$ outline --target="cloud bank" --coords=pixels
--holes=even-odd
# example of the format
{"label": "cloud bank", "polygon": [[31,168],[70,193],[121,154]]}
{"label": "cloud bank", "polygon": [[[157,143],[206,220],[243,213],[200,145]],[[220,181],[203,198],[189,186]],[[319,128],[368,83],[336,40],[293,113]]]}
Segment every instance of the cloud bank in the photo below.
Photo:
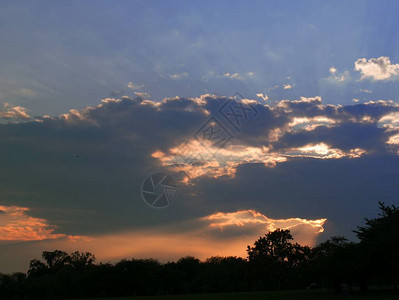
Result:
{"label": "cloud bank", "polygon": [[[267,231],[278,227],[291,229],[298,241],[309,244],[333,234],[347,234],[367,216],[374,215],[378,199],[393,203],[399,191],[396,182],[398,174],[399,107],[395,102],[382,100],[347,106],[324,104],[321,97],[302,97],[296,100],[282,100],[271,106],[248,99],[240,100],[209,94],[194,98],[174,97],[158,102],[137,97],[107,98],[97,105],[79,110],[74,109],[57,117],[44,116],[18,123],[0,125],[0,149],[1,247],[20,251],[19,260],[28,260],[20,243],[37,251],[46,247],[55,248],[66,247],[87,249],[104,258],[146,254],[168,260],[182,254],[205,256],[214,254],[228,255],[226,248],[234,249],[230,254],[245,255],[245,246]],[[173,205],[163,210],[150,209],[140,197],[141,184],[148,174],[158,171],[169,173],[178,182],[178,195]],[[167,249],[163,246],[169,240]]]}

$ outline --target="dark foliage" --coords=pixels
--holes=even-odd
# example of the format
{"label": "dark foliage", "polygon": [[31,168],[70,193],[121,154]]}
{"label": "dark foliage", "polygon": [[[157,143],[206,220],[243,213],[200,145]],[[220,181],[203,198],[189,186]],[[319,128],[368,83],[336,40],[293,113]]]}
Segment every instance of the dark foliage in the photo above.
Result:
{"label": "dark foliage", "polygon": [[358,254],[359,264],[359,272],[362,277],[362,282],[364,288],[370,283],[383,283],[392,284],[396,288],[398,282],[399,276],[398,272],[399,262],[399,207],[394,206],[387,206],[383,203],[379,201],[380,213],[377,218],[369,219],[365,219],[366,225],[360,226],[354,231],[357,235],[360,241]]}

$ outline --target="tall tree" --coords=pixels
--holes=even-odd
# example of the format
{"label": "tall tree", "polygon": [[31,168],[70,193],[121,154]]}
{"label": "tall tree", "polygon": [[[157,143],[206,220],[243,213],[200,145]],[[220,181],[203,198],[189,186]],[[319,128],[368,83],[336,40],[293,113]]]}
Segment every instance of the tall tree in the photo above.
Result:
{"label": "tall tree", "polygon": [[295,269],[308,260],[310,253],[310,248],[302,246],[296,243],[292,243],[293,238],[289,230],[284,230],[278,229],[272,232],[269,232],[255,242],[253,247],[247,246],[248,259],[252,269],[251,273],[255,275],[252,279],[254,282],[255,288],[275,288],[280,289],[286,287],[288,279],[293,276]]}
{"label": "tall tree", "polygon": [[71,258],[66,252],[58,250],[54,250],[56,251],[45,251],[42,253],[42,257],[45,261],[49,269],[56,269],[61,267],[70,262],[70,258]]}
{"label": "tall tree", "polygon": [[399,267],[399,207],[394,205],[388,206],[379,201],[379,206],[380,212],[378,218],[365,219],[366,224],[363,226],[358,226],[355,232],[360,241],[359,248],[361,249],[360,254],[363,278],[364,281],[373,280],[377,283],[381,282],[392,283],[396,287],[399,277],[397,271]]}

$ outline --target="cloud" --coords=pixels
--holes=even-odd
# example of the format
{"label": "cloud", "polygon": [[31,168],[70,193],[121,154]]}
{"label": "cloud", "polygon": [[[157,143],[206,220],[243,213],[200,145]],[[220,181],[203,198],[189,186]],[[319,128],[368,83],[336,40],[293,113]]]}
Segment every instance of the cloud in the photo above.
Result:
{"label": "cloud", "polygon": [[[207,145],[206,149],[196,139],[175,148],[170,149],[168,154],[160,151],[155,152],[151,155],[162,162],[163,166],[168,167],[172,170],[179,173],[183,172],[187,177],[183,179],[185,183],[198,177],[205,176],[217,178],[223,176],[234,177],[239,166],[243,164],[248,164],[261,163],[268,167],[275,167],[277,163],[285,163],[289,158],[302,157],[307,157],[323,159],[339,159],[345,157],[354,158],[358,158],[365,154],[366,150],[358,148],[352,149],[345,151],[336,148],[332,148],[328,145],[324,143],[314,144],[308,144],[301,147],[293,148],[285,148],[278,151],[272,151],[268,148],[264,147],[260,148],[237,145],[230,145],[221,149],[212,149],[212,145]],[[218,150],[217,154],[211,155],[210,152],[215,152]]]}
{"label": "cloud", "polygon": [[[195,139],[171,149],[166,153],[158,150],[151,155],[161,161],[162,165],[180,173],[183,172],[188,176],[183,181],[187,183],[190,180],[203,176],[218,178],[222,176],[227,176],[234,177],[238,166],[247,163],[262,163],[270,167],[274,167],[276,163],[283,162],[287,160],[282,154],[270,152],[268,148],[264,147],[260,148],[237,145],[230,145],[221,149],[212,149],[213,145],[203,145]],[[212,155],[212,152],[217,153]]]}
{"label": "cloud", "polygon": [[392,145],[397,150],[399,155],[399,112],[392,112],[394,113],[389,113],[385,115],[378,120],[378,126],[385,128],[390,134],[387,141],[385,142],[389,145]]}
{"label": "cloud", "polygon": [[[185,123],[185,128],[192,127],[191,136],[189,131],[184,130],[173,137],[169,131],[172,127],[163,125],[157,130],[158,142],[153,145],[149,157],[157,160],[164,166],[168,166],[174,170],[185,172],[194,178],[205,175],[216,177],[227,175],[234,176],[236,168],[241,164],[248,163],[261,163],[272,167],[279,162],[285,162],[291,157],[336,158],[344,157],[357,158],[371,150],[364,145],[365,139],[360,142],[357,136],[350,137],[352,132],[365,131],[365,126],[374,131],[376,136],[382,141],[387,138],[387,132],[374,124],[382,115],[381,105],[386,106],[387,110],[395,111],[396,107],[388,102],[381,102],[375,107],[371,102],[355,108],[327,105],[323,105],[321,97],[302,97],[298,101],[281,100],[274,108],[254,103],[260,115],[242,125],[241,134],[233,137],[226,146],[221,149],[211,144],[203,146],[210,141],[200,141],[192,136],[202,126],[199,121],[196,126],[191,122]],[[81,111],[73,110],[59,117],[64,120],[75,124],[81,122],[101,127],[109,120],[100,117],[112,107],[127,106],[122,115],[131,114],[136,115],[137,111],[147,114],[147,120],[153,120],[155,114],[175,114],[177,119],[188,120],[193,116],[204,121],[211,115],[218,115],[219,121],[225,123],[226,128],[230,126],[228,118],[219,115],[215,105],[228,100],[217,96],[205,95],[198,98],[186,99],[180,98],[166,99],[160,103],[148,100],[142,102],[128,98],[104,100],[99,106],[90,108]],[[197,158],[195,163],[184,163],[190,156]],[[136,132],[136,138],[148,139]],[[384,143],[379,142],[375,145],[382,148]],[[346,135],[337,133],[346,130]],[[217,154],[209,155],[209,151]]]}
{"label": "cloud", "polygon": [[142,84],[136,84],[131,81],[130,81],[127,86],[129,89],[134,90],[138,90],[143,88],[145,86]]}
{"label": "cloud", "polygon": [[[235,177],[239,165],[259,163],[272,168],[278,163],[284,163],[294,158],[337,159],[345,158],[356,159],[370,152],[381,151],[385,148],[388,152],[385,141],[391,136],[387,131],[378,127],[376,123],[379,117],[383,115],[380,107],[370,107],[371,103],[354,108],[329,105],[323,106],[321,97],[301,97],[301,99],[292,101],[285,100],[278,102],[276,106],[270,110],[269,125],[258,123],[269,108],[259,105],[260,117],[249,122],[249,127],[243,129],[240,135],[233,138],[223,147],[219,150],[219,145],[214,145],[208,140],[200,141],[191,137],[181,143],[163,151],[158,149],[152,153],[152,157],[158,160],[165,167],[176,172],[182,173],[188,176],[182,181],[188,184],[191,180],[205,176],[216,178],[224,176]],[[368,140],[359,137],[360,132],[368,131]],[[258,136],[257,131],[263,132],[263,136]],[[364,113],[359,113],[361,108],[365,109]],[[275,126],[270,120],[275,118]],[[380,113],[373,115],[373,111]],[[390,109],[395,110],[394,105]]]}
{"label": "cloud", "polygon": [[372,90],[366,89],[360,89],[360,92],[367,93],[372,93]]}
{"label": "cloud", "polygon": [[[377,200],[381,198],[391,201],[399,192],[396,184],[399,144],[397,144],[399,105],[393,101],[383,100],[347,106],[324,104],[320,96],[278,101],[274,106],[248,99],[234,102],[232,98],[207,94],[192,98],[177,97],[156,101],[136,97],[106,98],[95,106],[72,110],[57,117],[44,116],[18,124],[0,124],[0,198],[3,206],[27,208],[19,218],[36,224],[31,231],[24,232],[24,236],[42,236],[51,240],[27,240],[23,242],[30,249],[61,246],[73,250],[84,248],[111,258],[113,250],[120,256],[128,253],[166,258],[189,254],[206,256],[212,254],[245,253],[245,246],[273,224],[289,226],[278,222],[289,219],[312,220],[329,219],[323,226],[326,232],[314,235],[318,229],[300,221],[291,229],[303,235],[303,241],[330,235],[347,233],[362,221],[365,213],[372,213]],[[178,184],[177,197],[173,205],[163,210],[153,210],[143,202],[140,193],[141,184],[148,174],[160,171],[170,174]],[[203,133],[200,129],[212,117],[230,132],[232,138],[222,147],[202,139]],[[214,223],[221,225],[222,220],[238,220],[246,225],[209,226]],[[167,236],[175,243],[193,238],[187,248],[170,243],[165,247]],[[69,237],[93,237],[93,242],[78,239],[73,246]],[[223,211],[222,219],[207,220],[201,219]],[[152,236],[154,242],[132,251],[132,247],[146,241],[150,241]],[[246,211],[266,212],[268,217],[257,217]],[[123,246],[109,247],[111,242],[120,243],[125,240]],[[30,260],[31,254],[27,252],[20,259]],[[228,108],[229,115],[220,113],[222,107]],[[239,131],[232,125],[239,120]],[[215,244],[206,235],[214,237]],[[245,224],[246,217],[252,220]],[[10,215],[3,213],[0,218]],[[203,248],[194,249],[202,244]]]}
{"label": "cloud", "polygon": [[109,95],[110,98],[115,98],[123,96],[125,92],[124,90],[114,90],[110,92]]}
{"label": "cloud", "polygon": [[269,99],[268,95],[260,93],[259,93],[255,95],[257,96],[257,97],[262,99],[263,101],[267,101]]}
{"label": "cloud", "polygon": [[239,232],[245,232],[245,228],[250,230],[254,236],[263,234],[269,231],[273,231],[277,229],[287,229],[293,232],[294,238],[299,243],[311,246],[314,246],[316,239],[316,235],[324,231],[323,225],[328,219],[307,220],[298,218],[278,219],[272,219],[254,210],[242,210],[240,211],[232,212],[228,213],[218,212],[202,218],[204,220],[209,222],[209,227],[217,229],[221,231],[235,230],[239,230]]}
{"label": "cloud", "polygon": [[247,72],[241,72],[243,73],[237,72],[225,72],[221,73],[210,70],[203,74],[201,80],[208,83],[209,79],[227,79],[237,81],[243,81],[243,82],[249,79],[253,79],[255,77],[255,73],[251,71]]}
{"label": "cloud", "polygon": [[[320,219],[310,220],[297,218],[279,219],[272,219],[255,210],[242,210],[231,212],[218,212],[191,220],[180,222],[176,225],[168,225],[150,229],[122,231],[111,234],[98,234],[88,237],[80,238],[67,237],[61,234],[56,235],[47,229],[39,236],[31,234],[31,230],[22,229],[27,235],[27,239],[19,233],[20,240],[35,242],[30,244],[31,251],[29,259],[40,255],[39,249],[61,249],[68,252],[76,250],[94,252],[99,261],[108,262],[132,257],[139,258],[156,258],[165,262],[189,255],[197,257],[203,260],[212,256],[237,256],[246,257],[246,247],[253,244],[259,237],[278,228],[291,230],[295,241],[305,245],[314,246],[317,236],[323,232],[323,226],[327,219]],[[21,271],[26,271],[27,261],[23,261],[23,255],[5,255],[5,259],[13,261],[15,265],[22,265]],[[3,244],[3,247],[13,248],[13,254],[23,252],[19,244]],[[38,222],[42,226],[49,226],[44,221],[32,218],[29,224],[33,223],[36,229]],[[180,232],[176,232],[175,226],[181,227]],[[23,227],[25,223],[20,221],[19,227]],[[5,263],[0,260],[0,266]]]}
{"label": "cloud", "polygon": [[6,119],[7,120],[22,121],[26,121],[31,119],[31,116],[27,113],[27,109],[23,107],[19,106],[12,106],[8,103],[5,103],[0,111],[0,118]]}
{"label": "cloud", "polygon": [[290,84],[284,84],[283,87],[284,90],[289,90],[293,88],[294,87]]}
{"label": "cloud", "polygon": [[[142,152],[146,159],[177,172],[186,172],[192,179],[204,176],[216,177],[225,176],[234,176],[239,165],[251,163],[261,163],[268,167],[273,167],[278,163],[283,163],[295,157],[308,157],[324,159],[335,159],[344,157],[357,158],[371,150],[384,149],[389,135],[385,127],[378,127],[375,122],[384,115],[384,110],[388,113],[397,110],[396,106],[390,102],[369,103],[351,108],[337,105],[323,105],[321,97],[302,97],[298,100],[282,100],[272,107],[248,100],[243,101],[244,105],[252,104],[258,113],[257,117],[244,121],[244,114],[237,118],[241,112],[237,110],[234,120],[229,120],[228,115],[222,116],[218,110],[229,98],[209,95],[204,95],[200,97],[187,99],[177,97],[158,102],[149,100],[131,99],[127,97],[120,99],[106,98],[97,107],[88,107],[82,110],[73,109],[57,118],[44,118],[40,120],[45,128],[55,126],[64,126],[67,131],[71,123],[76,129],[88,130],[102,134],[112,131],[112,137],[132,144],[133,148],[147,149],[148,152]],[[217,117],[232,137],[222,149],[212,144],[205,145],[208,141],[199,141],[198,136],[194,137],[194,133],[198,131],[204,121],[212,115]],[[368,138],[375,137],[374,145],[365,139],[359,138],[358,133],[367,129],[369,133]],[[231,129],[232,122],[240,121],[240,134]],[[191,157],[196,157],[195,162],[185,162]],[[172,118],[174,122],[164,122]]]}
{"label": "cloud", "polygon": [[150,95],[148,93],[144,92],[134,92],[135,95],[142,98],[150,98]]}
{"label": "cloud", "polygon": [[349,78],[350,80],[350,76],[349,71],[339,72],[338,73],[338,69],[333,66],[329,68],[330,75],[328,78],[329,80],[334,82],[341,83],[348,81]]}
{"label": "cloud", "polygon": [[222,74],[223,77],[236,80],[240,80],[242,81],[247,79],[252,78],[255,76],[254,72],[238,73],[231,73],[227,72]]}
{"label": "cloud", "polygon": [[279,85],[274,85],[276,86],[270,87],[266,90],[269,91],[279,88]]}
{"label": "cloud", "polygon": [[179,80],[185,78],[186,78],[190,75],[186,72],[182,72],[184,73],[178,73],[170,75],[169,78],[173,80]]}
{"label": "cloud", "polygon": [[55,233],[56,226],[48,224],[48,222],[44,219],[32,217],[26,214],[30,208],[13,206],[0,206],[0,241],[33,241],[51,239],[68,238],[72,240],[80,239],[86,237],[76,236],[70,236],[60,233]]}
{"label": "cloud", "polygon": [[339,159],[345,157],[354,158],[358,158],[367,152],[363,149],[358,148],[354,149],[351,149],[347,152],[343,151],[340,149],[332,148],[328,145],[324,143],[320,143],[318,144],[308,144],[301,147],[289,149],[285,155],[295,157],[308,157],[324,159]]}
{"label": "cloud", "polygon": [[393,112],[383,115],[378,121],[378,125],[388,129],[389,131],[394,130],[399,130],[399,112]]}
{"label": "cloud", "polygon": [[358,59],[355,63],[355,70],[360,72],[361,76],[360,80],[367,79],[375,80],[377,81],[390,79],[395,77],[399,75],[399,64],[391,64],[390,58],[382,56],[378,58],[372,58],[368,60],[366,58],[362,58]]}
{"label": "cloud", "polygon": [[335,126],[335,124],[339,122],[339,120],[335,120],[334,118],[330,118],[322,115],[318,116],[310,117],[293,117],[293,118],[289,124],[288,122],[288,127],[292,130],[302,130],[311,131],[320,126],[330,127]]}

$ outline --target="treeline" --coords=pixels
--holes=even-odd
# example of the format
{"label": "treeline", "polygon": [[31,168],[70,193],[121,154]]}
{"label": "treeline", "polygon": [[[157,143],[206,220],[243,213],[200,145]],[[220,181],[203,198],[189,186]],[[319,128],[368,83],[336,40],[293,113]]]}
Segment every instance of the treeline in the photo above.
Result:
{"label": "treeline", "polygon": [[95,263],[95,256],[90,253],[75,252],[70,254],[60,251],[43,252],[42,260],[32,259],[28,273],[0,274],[0,299],[52,299],[171,294],[254,291],[276,289],[329,288],[341,294],[351,293],[354,286],[359,286],[363,292],[371,285],[389,285],[396,288],[399,275],[397,271],[399,266],[399,208],[395,206],[386,206],[380,202],[380,215],[373,219],[366,219],[366,224],[357,228],[355,232],[359,239],[358,243],[350,242],[343,237],[334,237],[312,248],[294,243],[289,230],[277,230],[266,234],[255,242],[253,246],[248,246],[246,259],[237,257],[214,257],[201,261],[193,257],[184,257],[175,262],[161,263],[154,259],[124,259],[117,263]]}

